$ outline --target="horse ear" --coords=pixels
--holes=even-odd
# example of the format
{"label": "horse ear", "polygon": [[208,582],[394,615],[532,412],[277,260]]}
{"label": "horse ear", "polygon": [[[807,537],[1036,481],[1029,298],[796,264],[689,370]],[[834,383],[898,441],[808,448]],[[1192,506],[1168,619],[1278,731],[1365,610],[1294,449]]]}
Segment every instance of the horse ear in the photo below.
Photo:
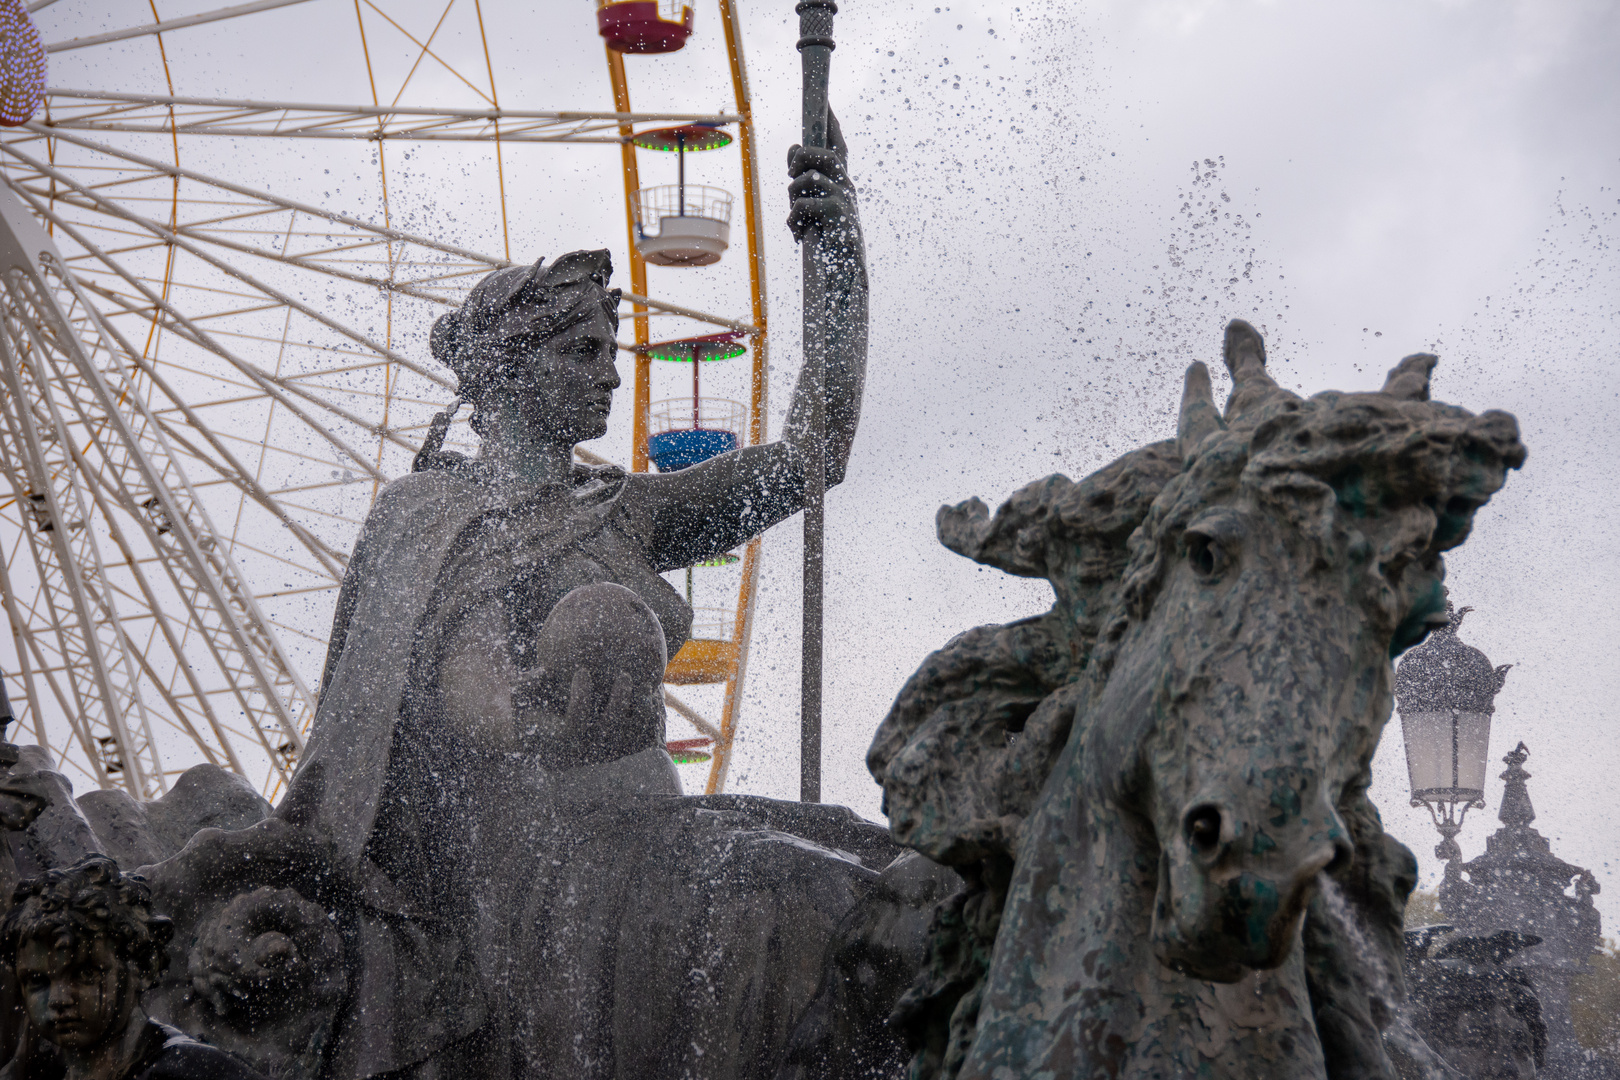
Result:
{"label": "horse ear", "polygon": [[1381,392],[1405,400],[1430,401],[1430,375],[1439,358],[1432,354],[1420,353],[1406,356],[1389,373]]}
{"label": "horse ear", "polygon": [[1189,457],[1208,434],[1224,426],[1214,404],[1210,378],[1206,364],[1195,362],[1186,370],[1183,395],[1179,411],[1176,450],[1183,460]]}
{"label": "horse ear", "polygon": [[1281,390],[1265,369],[1266,356],[1263,338],[1252,325],[1241,319],[1234,319],[1226,327],[1223,354],[1224,362],[1234,381],[1234,388],[1228,400],[1225,419],[1230,422]]}

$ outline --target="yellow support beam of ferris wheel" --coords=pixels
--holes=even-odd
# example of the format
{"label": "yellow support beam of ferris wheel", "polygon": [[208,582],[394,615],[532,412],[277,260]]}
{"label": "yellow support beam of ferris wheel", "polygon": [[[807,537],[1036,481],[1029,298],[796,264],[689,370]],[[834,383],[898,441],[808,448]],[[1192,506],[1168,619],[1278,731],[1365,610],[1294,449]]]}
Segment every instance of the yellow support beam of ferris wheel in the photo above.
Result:
{"label": "yellow support beam of ferris wheel", "polygon": [[[747,446],[767,442],[768,374],[768,318],[757,148],[736,0],[718,0],[738,116],[752,322],[751,337],[752,361]],[[729,768],[738,721],[757,591],[761,543],[757,537],[746,545],[731,642],[689,640],[669,663],[665,681],[674,685],[725,683],[719,732],[705,788],[707,794],[722,790]],[[632,283],[636,295],[647,296],[646,264],[638,252],[635,203],[640,187],[632,125],[619,125]],[[635,355],[632,469],[647,472],[651,356],[640,349]],[[631,106],[623,55],[609,47],[606,52],[616,112],[630,113]],[[634,344],[645,347],[650,341],[647,318],[634,318]],[[633,310],[638,316],[648,309],[637,304]]]}
{"label": "yellow support beam of ferris wheel", "polygon": [[[637,246],[635,200],[640,188],[635,146],[631,140],[633,125],[627,122],[620,124],[622,171],[625,194],[628,245],[632,291],[639,296],[648,296],[646,265]],[[648,413],[650,406],[650,357],[643,349],[635,352],[632,471],[645,473],[648,469]],[[631,108],[623,55],[611,48],[605,47],[616,113],[629,113]],[[650,342],[648,318],[632,318],[636,346],[645,346]],[[648,309],[642,305],[633,305],[633,313],[644,316]]]}
{"label": "yellow support beam of ferris wheel", "polygon": [[[718,0],[723,23],[735,98],[739,116],[739,148],[741,155],[749,275],[754,326],[750,402],[749,445],[757,445],[767,441],[768,341],[768,319],[756,134],[753,119],[736,0]],[[705,793],[716,793],[723,788],[731,761],[756,604],[761,542],[756,536],[745,549],[734,636],[737,647],[735,669],[727,682],[722,708],[720,730]]]}

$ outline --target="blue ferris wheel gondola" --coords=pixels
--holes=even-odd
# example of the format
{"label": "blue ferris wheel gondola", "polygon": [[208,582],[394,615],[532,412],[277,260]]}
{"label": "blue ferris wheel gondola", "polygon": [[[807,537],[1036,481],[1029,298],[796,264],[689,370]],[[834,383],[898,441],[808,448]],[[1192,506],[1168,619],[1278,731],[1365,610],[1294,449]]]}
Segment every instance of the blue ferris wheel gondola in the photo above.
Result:
{"label": "blue ferris wheel gondola", "polygon": [[716,334],[657,343],[645,347],[645,353],[655,360],[693,363],[693,390],[691,398],[658,402],[654,407],[647,447],[649,459],[660,472],[678,471],[735,449],[740,445],[744,417],[741,405],[733,402],[701,398],[699,394],[699,370],[702,362],[730,359],[747,352],[737,331]]}
{"label": "blue ferris wheel gondola", "polygon": [[696,428],[663,432],[651,435],[648,442],[648,454],[657,469],[664,473],[681,470],[737,448],[739,441],[737,434],[730,431]]}

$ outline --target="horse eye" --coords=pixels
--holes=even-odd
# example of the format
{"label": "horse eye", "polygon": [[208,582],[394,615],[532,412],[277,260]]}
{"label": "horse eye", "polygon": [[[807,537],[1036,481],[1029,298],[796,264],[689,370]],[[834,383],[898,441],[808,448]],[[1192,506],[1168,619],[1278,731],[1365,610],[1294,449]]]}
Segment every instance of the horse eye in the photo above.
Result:
{"label": "horse eye", "polygon": [[1213,578],[1224,571],[1228,563],[1228,558],[1220,542],[1205,533],[1189,531],[1185,537],[1188,562],[1200,577]]}

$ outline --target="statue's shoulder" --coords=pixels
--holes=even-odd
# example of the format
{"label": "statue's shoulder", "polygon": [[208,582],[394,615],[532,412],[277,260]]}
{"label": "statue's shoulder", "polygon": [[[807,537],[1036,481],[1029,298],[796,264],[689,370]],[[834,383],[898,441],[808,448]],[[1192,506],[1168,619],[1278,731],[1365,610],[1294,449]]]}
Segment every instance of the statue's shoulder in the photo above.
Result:
{"label": "statue's shoulder", "polygon": [[357,551],[369,550],[379,544],[392,549],[403,537],[414,537],[420,542],[439,531],[440,526],[465,520],[488,503],[488,487],[473,478],[445,471],[424,471],[407,474],[386,484],[378,494],[366,517]]}
{"label": "statue's shoulder", "polygon": [[[393,533],[402,528],[414,531],[432,528],[432,522],[468,519],[482,511],[497,509],[502,503],[489,479],[476,468],[452,470],[436,469],[411,472],[384,485],[367,516],[365,530],[370,534]],[[639,487],[637,474],[630,474],[615,466],[594,466],[575,463],[571,490],[580,507],[599,514],[613,508],[627,489]]]}
{"label": "statue's shoulder", "polygon": [[412,472],[387,483],[378,494],[370,514],[391,514],[440,503],[467,504],[471,501],[482,501],[486,486],[473,476],[446,470]]}

